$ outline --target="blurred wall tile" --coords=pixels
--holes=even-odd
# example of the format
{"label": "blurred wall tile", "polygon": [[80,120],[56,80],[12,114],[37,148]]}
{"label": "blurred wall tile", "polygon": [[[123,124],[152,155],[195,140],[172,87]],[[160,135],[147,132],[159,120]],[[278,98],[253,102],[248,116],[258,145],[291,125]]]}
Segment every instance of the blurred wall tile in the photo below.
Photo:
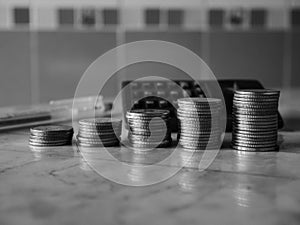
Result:
{"label": "blurred wall tile", "polygon": [[220,28],[223,27],[224,23],[225,11],[222,9],[210,9],[209,12],[208,16],[209,18],[209,23],[210,27],[216,28]]}
{"label": "blurred wall tile", "polygon": [[[202,49],[201,40],[202,36],[201,32],[197,31],[184,32],[176,31],[131,31],[126,32],[126,42],[130,42],[142,40],[159,40],[171,42],[181,45],[193,51],[197,54],[201,56],[203,52],[202,53]],[[144,63],[141,65],[133,66],[125,70],[124,76],[128,79],[136,79],[142,76],[162,76],[166,77],[170,79],[187,79],[188,77],[179,69],[171,66],[167,66],[161,63]]]}
{"label": "blurred wall tile", "polygon": [[[52,99],[69,98],[73,97],[78,83],[81,77],[87,68],[94,60],[107,51],[114,47],[116,42],[114,32],[71,32],[39,32],[39,53],[40,75],[40,99],[43,101],[48,101]],[[114,83],[115,86],[106,89],[105,92],[106,96],[113,96],[117,90],[117,84]],[[99,76],[101,81],[101,71],[99,71]],[[103,83],[105,80],[103,77]]]}
{"label": "blurred wall tile", "polygon": [[0,31],[0,66],[1,70],[0,83],[0,106],[6,106],[18,104],[30,104],[31,100],[30,73],[30,58],[29,39],[30,35],[29,32],[19,31],[21,32],[15,31],[10,32],[8,31]]}
{"label": "blurred wall tile", "polygon": [[289,23],[288,14],[285,10],[278,8],[272,8],[268,10],[268,15],[267,20],[268,28],[274,30],[279,30],[286,29],[289,27]]}
{"label": "blurred wall tile", "polygon": [[9,12],[5,6],[1,5],[0,6],[0,29],[3,28],[7,28],[8,26]]}
{"label": "blurred wall tile", "polygon": [[38,21],[36,24],[37,28],[42,30],[53,29],[55,29],[57,26],[57,16],[56,9],[53,7],[39,7],[37,11]]}
{"label": "blurred wall tile", "polygon": [[206,29],[208,23],[205,9],[194,9],[190,8],[186,10],[185,11],[185,16],[184,27],[191,29]]}
{"label": "blurred wall tile", "polygon": [[290,15],[290,19],[291,27],[294,28],[300,28],[300,8],[293,8],[295,9],[291,9]]}
{"label": "blurred wall tile", "polygon": [[29,25],[30,21],[30,9],[27,7],[18,7],[14,8],[14,21],[15,25]]}
{"label": "blurred wall tile", "polygon": [[103,22],[104,26],[106,25],[110,26],[111,25],[118,25],[119,23],[119,13],[118,9],[104,9],[103,12]]}
{"label": "blurred wall tile", "polygon": [[167,20],[168,26],[173,27],[181,27],[184,23],[185,15],[185,11],[180,9],[169,9],[167,12]]}
{"label": "blurred wall tile", "polygon": [[145,25],[151,25],[149,26],[157,25],[157,27],[160,23],[161,17],[160,13],[160,9],[156,8],[157,9],[153,8],[149,9],[151,8],[144,10],[144,17]]}
{"label": "blurred wall tile", "polygon": [[74,19],[75,21],[75,13],[74,9],[70,8],[66,8],[62,9],[58,9],[58,12],[57,17],[59,26],[73,26],[75,22]]}
{"label": "blurred wall tile", "polygon": [[122,10],[121,17],[122,25],[126,28],[131,29],[129,28],[136,29],[144,27],[144,12],[142,9],[136,8],[126,8]]}
{"label": "blurred wall tile", "polygon": [[267,87],[282,87],[283,59],[284,47],[283,43],[284,37],[284,32],[275,31],[271,32],[257,31],[241,32],[238,31],[234,32],[229,32],[215,31],[210,33],[210,65],[218,79],[236,78],[245,79],[257,79],[263,83]]}
{"label": "blurred wall tile", "polygon": [[267,11],[264,9],[252,9],[250,12],[250,24],[252,28],[264,28],[266,24]]}

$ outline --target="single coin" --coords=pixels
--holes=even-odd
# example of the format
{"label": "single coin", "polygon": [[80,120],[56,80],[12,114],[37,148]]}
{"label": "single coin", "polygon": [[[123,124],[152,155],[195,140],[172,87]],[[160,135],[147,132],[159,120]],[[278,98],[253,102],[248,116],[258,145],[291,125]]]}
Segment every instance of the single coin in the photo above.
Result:
{"label": "single coin", "polygon": [[49,143],[33,142],[28,142],[29,144],[29,146],[44,147],[59,146],[63,146],[70,145],[73,143],[70,141],[66,142],[58,143]]}
{"label": "single coin", "polygon": [[65,140],[72,139],[73,135],[65,136],[38,136],[31,134],[30,137],[31,139],[42,140]]}
{"label": "single coin", "polygon": [[260,148],[256,147],[247,147],[236,145],[233,144],[232,147],[233,149],[241,151],[258,151],[262,152],[267,151],[278,151],[279,149],[279,147],[278,146],[270,147],[264,147]]}
{"label": "single coin", "polygon": [[104,126],[108,126],[112,124],[114,124],[118,125],[122,123],[122,121],[121,119],[111,118],[91,118],[87,119],[83,119],[79,121],[79,124],[83,126],[95,126],[93,125],[99,126],[103,125]]}
{"label": "single coin", "polygon": [[214,103],[219,104],[221,103],[221,99],[213,98],[205,98],[193,97],[191,98],[179,98],[178,100],[178,104],[181,103],[196,103],[198,104],[205,103],[203,104],[208,103],[212,104]]}
{"label": "single coin", "polygon": [[137,110],[133,110],[127,111],[126,116],[129,117],[146,117],[144,118],[150,117],[154,117],[169,116],[170,112],[169,110],[150,109],[135,109]]}
{"label": "single coin", "polygon": [[238,90],[235,90],[235,94],[242,95],[250,95],[267,96],[265,95],[270,96],[275,96],[273,95],[277,96],[280,95],[280,91],[269,89],[242,89]]}
{"label": "single coin", "polygon": [[120,142],[104,144],[98,143],[85,143],[77,142],[79,146],[84,147],[113,147],[120,146]]}
{"label": "single coin", "polygon": [[46,133],[53,133],[66,132],[70,133],[73,132],[73,128],[71,126],[63,125],[49,125],[47,126],[41,126],[35,127],[30,129],[31,133],[37,133],[35,134]]}

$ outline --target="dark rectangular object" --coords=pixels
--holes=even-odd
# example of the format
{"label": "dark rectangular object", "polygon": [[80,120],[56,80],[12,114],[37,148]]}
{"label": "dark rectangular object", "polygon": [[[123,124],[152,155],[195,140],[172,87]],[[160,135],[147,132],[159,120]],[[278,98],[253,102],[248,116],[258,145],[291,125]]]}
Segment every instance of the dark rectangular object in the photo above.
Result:
{"label": "dark rectangular object", "polygon": [[250,12],[250,22],[252,27],[257,28],[261,28],[265,27],[266,23],[266,21],[267,11],[264,9],[252,9]]}
{"label": "dark rectangular object", "polygon": [[64,25],[71,26],[69,25],[74,25],[74,9],[70,8],[67,8],[63,9],[59,9],[58,12],[58,21],[59,25],[66,26]]}
{"label": "dark rectangular object", "polygon": [[224,14],[225,16],[224,10],[220,9],[211,9],[209,12],[209,25],[212,27],[223,27],[224,21]]}
{"label": "dark rectangular object", "polygon": [[103,12],[103,24],[106,25],[118,25],[119,23],[119,14],[117,9],[104,9]]}
{"label": "dark rectangular object", "polygon": [[160,9],[146,9],[145,12],[145,24],[148,25],[159,25],[160,23]]}
{"label": "dark rectangular object", "polygon": [[[122,87],[124,91],[122,92],[123,108],[124,113],[131,109],[145,109],[149,108],[160,109],[166,109],[170,110],[171,120],[171,128],[173,132],[177,132],[178,130],[177,110],[177,99],[185,96],[177,87],[180,86],[191,97],[205,97],[204,93],[201,89],[198,84],[191,80],[174,80],[174,82],[168,83],[168,81],[126,81],[122,82]],[[234,91],[238,89],[264,89],[261,83],[256,80],[218,80],[219,84],[223,93],[227,114],[227,124],[226,131],[228,132],[232,131],[232,108]],[[278,111],[278,127],[283,128],[283,121],[281,116]],[[167,104],[161,102],[167,94],[171,100],[172,98],[174,102],[167,102]],[[209,86],[209,80],[200,82],[205,86]],[[128,85],[129,88],[123,88]],[[176,106],[174,109],[173,105]]]}
{"label": "dark rectangular object", "polygon": [[14,20],[15,24],[18,24],[25,25],[30,23],[30,13],[29,8],[25,7],[23,8],[15,8],[14,11]]}
{"label": "dark rectangular object", "polygon": [[183,10],[179,9],[169,9],[168,12],[168,25],[171,26],[181,26],[183,24],[184,12]]}
{"label": "dark rectangular object", "polygon": [[83,9],[81,12],[81,22],[83,26],[89,27],[93,27],[95,24],[95,10],[93,9]]}
{"label": "dark rectangular object", "polygon": [[291,27],[298,27],[299,29],[300,25],[300,8],[295,8],[291,10],[290,18],[291,22]]}

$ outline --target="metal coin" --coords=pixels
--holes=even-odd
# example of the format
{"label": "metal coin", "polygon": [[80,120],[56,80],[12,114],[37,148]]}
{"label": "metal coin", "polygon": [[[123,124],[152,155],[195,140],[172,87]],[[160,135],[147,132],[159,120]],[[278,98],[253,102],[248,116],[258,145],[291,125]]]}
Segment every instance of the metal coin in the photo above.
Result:
{"label": "metal coin", "polygon": [[232,148],[240,151],[258,151],[262,152],[267,151],[278,151],[279,149],[279,147],[278,146],[270,147],[260,147],[262,148],[255,147],[247,147],[236,145],[234,145],[233,143]]}
{"label": "metal coin", "polygon": [[244,95],[251,95],[268,96],[275,96],[273,95],[278,96],[280,93],[280,91],[268,89],[243,89],[239,90],[235,90],[235,94]]}
{"label": "metal coin", "polygon": [[99,126],[103,125],[104,126],[109,126],[113,124],[118,125],[122,123],[122,120],[113,118],[92,118],[88,119],[83,119],[79,121],[79,124],[83,126],[95,126],[93,125]]}
{"label": "metal coin", "polygon": [[73,128],[71,126],[63,125],[51,125],[47,126],[40,126],[32,128],[30,130],[31,133],[41,134],[42,133],[64,133],[66,132],[71,133],[73,132]]}

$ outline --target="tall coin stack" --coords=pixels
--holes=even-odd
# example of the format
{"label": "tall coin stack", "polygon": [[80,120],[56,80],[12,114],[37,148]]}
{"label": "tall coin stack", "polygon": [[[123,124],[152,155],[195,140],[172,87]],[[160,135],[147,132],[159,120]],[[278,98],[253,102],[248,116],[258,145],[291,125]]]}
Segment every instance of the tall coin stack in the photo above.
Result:
{"label": "tall coin stack", "polygon": [[41,126],[35,127],[30,129],[31,134],[30,135],[29,143],[31,146],[44,147],[56,146],[69,145],[72,143],[73,132],[73,128],[71,126],[61,125],[51,125],[47,126]]}
{"label": "tall coin stack", "polygon": [[235,91],[233,102],[233,120],[232,143],[232,147],[237,150],[246,151],[271,151],[277,149],[277,140],[278,118],[277,111],[278,113],[278,103],[280,92],[275,90],[260,90],[241,90]]}
{"label": "tall coin stack", "polygon": [[185,150],[189,151],[193,151],[209,149],[216,149],[220,147],[221,137],[222,133],[220,127],[220,115],[222,107],[222,103],[220,99],[210,98],[182,98],[178,100],[178,105],[177,116],[180,122],[180,131],[178,135],[179,142]]}
{"label": "tall coin stack", "polygon": [[152,149],[158,147],[169,147],[172,143],[170,124],[170,114],[169,110],[143,109],[139,110],[131,110],[126,113],[126,117],[129,125],[128,139],[132,147],[140,148],[141,151],[145,151],[145,149]]}
{"label": "tall coin stack", "polygon": [[90,119],[83,119],[79,121],[79,131],[77,137],[77,142],[79,146],[86,147],[105,147],[120,146],[120,139],[122,128],[122,120],[118,119],[106,118],[92,118]]}

